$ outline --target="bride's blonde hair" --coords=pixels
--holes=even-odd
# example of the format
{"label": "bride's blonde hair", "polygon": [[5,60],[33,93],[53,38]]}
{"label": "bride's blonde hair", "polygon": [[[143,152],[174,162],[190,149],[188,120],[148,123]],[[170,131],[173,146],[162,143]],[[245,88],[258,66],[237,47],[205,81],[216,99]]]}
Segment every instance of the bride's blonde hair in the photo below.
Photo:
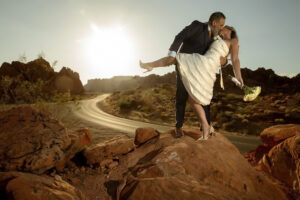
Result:
{"label": "bride's blonde hair", "polygon": [[226,25],[226,26],[223,27],[226,28],[230,30],[231,30],[231,39],[232,39],[236,38],[238,41],[238,36],[236,31],[234,27]]}

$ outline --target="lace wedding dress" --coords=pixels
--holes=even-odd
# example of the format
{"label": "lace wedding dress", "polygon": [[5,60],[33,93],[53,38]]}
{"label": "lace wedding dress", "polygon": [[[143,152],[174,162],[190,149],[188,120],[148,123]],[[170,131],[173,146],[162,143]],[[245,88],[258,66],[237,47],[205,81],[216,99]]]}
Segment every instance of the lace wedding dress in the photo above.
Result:
{"label": "lace wedding dress", "polygon": [[178,63],[178,68],[184,85],[187,91],[191,97],[197,102],[203,105],[209,105],[213,95],[213,91],[214,83],[216,79],[216,74],[220,67],[220,56],[226,57],[229,51],[228,47],[224,40],[220,38],[214,41],[210,46],[206,53],[202,55],[196,53],[192,54],[181,53],[177,54],[176,58]]}

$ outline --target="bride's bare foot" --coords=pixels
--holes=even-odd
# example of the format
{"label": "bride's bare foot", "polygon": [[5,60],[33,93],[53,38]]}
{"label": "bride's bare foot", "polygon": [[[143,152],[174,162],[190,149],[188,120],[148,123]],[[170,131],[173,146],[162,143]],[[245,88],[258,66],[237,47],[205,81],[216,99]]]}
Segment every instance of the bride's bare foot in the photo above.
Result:
{"label": "bride's bare foot", "polygon": [[141,68],[148,70],[144,72],[144,73],[152,71],[153,68],[145,63],[143,63],[140,59],[139,63]]}

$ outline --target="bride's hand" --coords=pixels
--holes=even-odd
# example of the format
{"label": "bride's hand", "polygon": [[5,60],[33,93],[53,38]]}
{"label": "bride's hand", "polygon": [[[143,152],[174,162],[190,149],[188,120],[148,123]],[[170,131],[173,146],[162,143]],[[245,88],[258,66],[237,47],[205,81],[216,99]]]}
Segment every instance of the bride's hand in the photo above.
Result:
{"label": "bride's hand", "polygon": [[241,84],[239,85],[238,86],[242,89],[244,85],[243,79],[240,77],[236,77],[237,79]]}

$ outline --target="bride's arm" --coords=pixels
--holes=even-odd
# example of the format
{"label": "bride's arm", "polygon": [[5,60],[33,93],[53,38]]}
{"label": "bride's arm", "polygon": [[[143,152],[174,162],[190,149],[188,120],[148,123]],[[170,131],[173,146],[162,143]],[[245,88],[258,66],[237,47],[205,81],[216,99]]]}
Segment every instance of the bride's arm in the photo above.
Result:
{"label": "bride's arm", "polygon": [[239,47],[238,40],[236,39],[232,39],[231,42],[231,50],[230,50],[232,66],[233,66],[233,70],[236,78],[242,83],[242,87],[244,85],[241,73],[240,65],[239,54]]}

